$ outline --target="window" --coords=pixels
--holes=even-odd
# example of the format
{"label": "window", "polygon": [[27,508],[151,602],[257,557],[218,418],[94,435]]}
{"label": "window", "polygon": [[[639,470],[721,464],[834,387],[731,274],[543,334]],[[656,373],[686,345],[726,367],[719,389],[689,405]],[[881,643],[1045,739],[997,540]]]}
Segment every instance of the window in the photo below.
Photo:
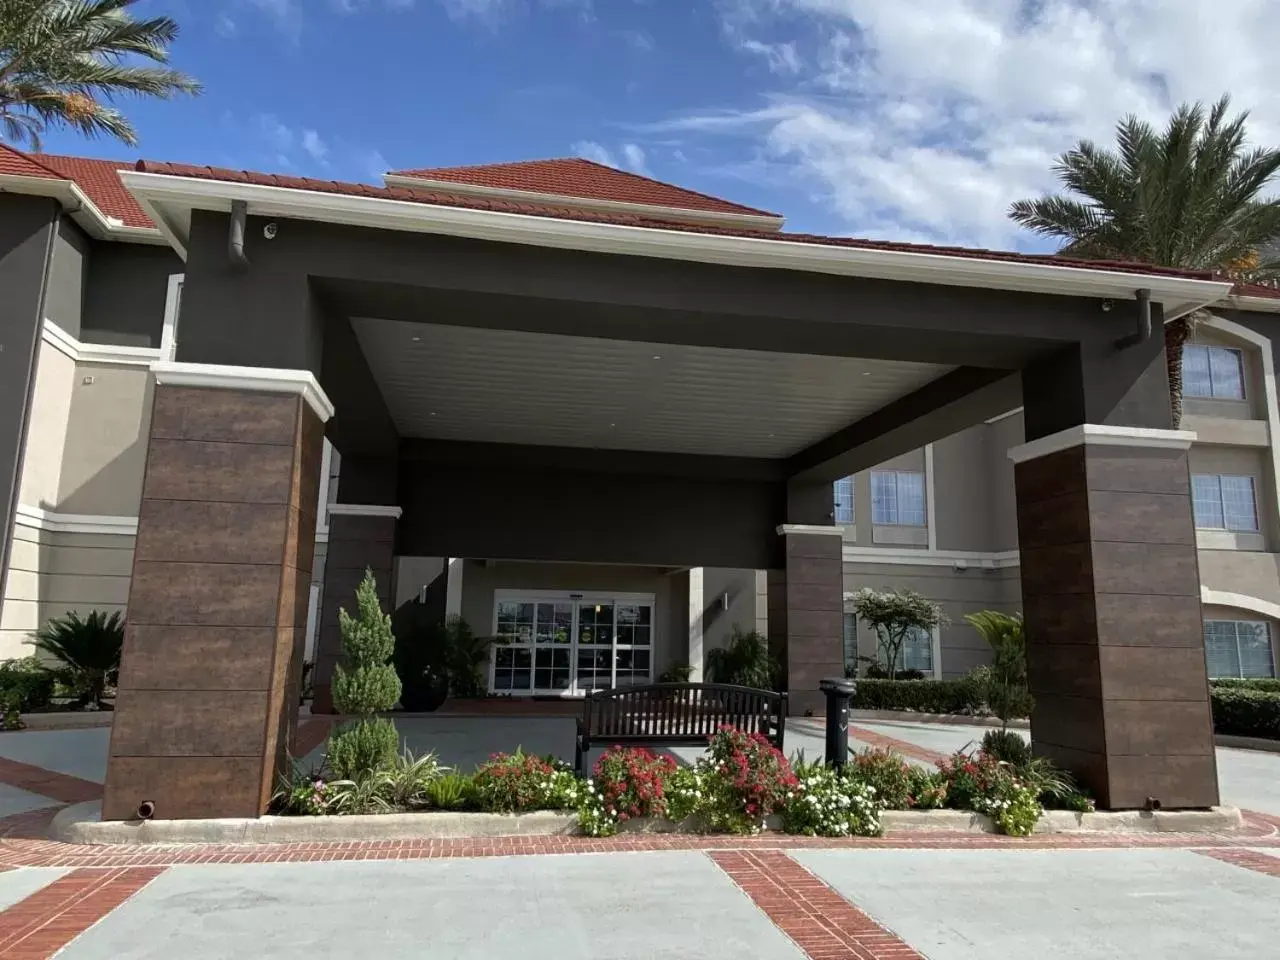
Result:
{"label": "window", "polygon": [[854,494],[853,477],[846,477],[834,482],[834,522],[838,525],[850,525],[855,523],[854,514]]}
{"label": "window", "polygon": [[[909,670],[918,670],[927,676],[933,676],[933,637],[931,631],[918,628],[913,628],[904,641],[898,657],[898,673]],[[882,665],[887,665],[887,659],[882,649],[879,653],[879,659]]]}
{"label": "window", "polygon": [[1192,344],[1185,344],[1183,356],[1183,391],[1185,396],[1192,397],[1227,399],[1243,399],[1245,394],[1241,351],[1233,348]]}
{"label": "window", "polygon": [[1272,650],[1269,626],[1266,622],[1206,620],[1204,626],[1207,671],[1210,678],[1244,678],[1255,677],[1270,678],[1275,676],[1275,663]]}
{"label": "window", "polygon": [[1245,476],[1205,475],[1192,475],[1193,510],[1196,528],[1251,532],[1258,530],[1257,513],[1253,478]]}
{"label": "window", "polygon": [[925,490],[925,478],[922,472],[892,471],[872,471],[872,492],[873,523],[879,525],[895,525],[922,526],[926,525]]}

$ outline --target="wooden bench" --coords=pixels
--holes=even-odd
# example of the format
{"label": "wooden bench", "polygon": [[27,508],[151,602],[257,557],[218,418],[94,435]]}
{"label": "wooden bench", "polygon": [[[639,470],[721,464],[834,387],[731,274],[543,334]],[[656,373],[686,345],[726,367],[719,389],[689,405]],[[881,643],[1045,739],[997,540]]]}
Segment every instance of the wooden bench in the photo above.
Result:
{"label": "wooden bench", "polygon": [[787,694],[735,685],[708,683],[661,683],[652,685],[617,688],[592,693],[585,698],[583,717],[579,720],[575,756],[575,770],[585,776],[585,758],[592,745],[636,744],[653,745],[705,745],[721,725],[729,725],[745,732],[763,734],[779,749],[783,748]]}

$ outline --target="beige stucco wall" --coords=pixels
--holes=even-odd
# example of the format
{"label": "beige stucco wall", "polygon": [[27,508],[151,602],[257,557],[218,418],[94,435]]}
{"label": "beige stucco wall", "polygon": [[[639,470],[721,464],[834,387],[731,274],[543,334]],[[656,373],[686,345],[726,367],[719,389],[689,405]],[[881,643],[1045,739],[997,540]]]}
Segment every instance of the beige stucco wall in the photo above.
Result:
{"label": "beige stucco wall", "polygon": [[1193,474],[1248,476],[1253,478],[1260,536],[1251,537],[1247,534],[1235,536],[1240,548],[1252,550],[1275,550],[1278,542],[1276,508],[1269,450],[1256,448],[1194,444],[1189,452],[1189,470]]}
{"label": "beige stucco wall", "polygon": [[19,504],[49,510],[56,509],[58,503],[67,431],[72,405],[72,386],[77,375],[77,363],[64,353],[46,342],[42,342],[39,349],[36,372],[19,493]]}
{"label": "beige stucco wall", "polygon": [[27,655],[31,652],[25,641],[50,618],[74,611],[83,615],[95,610],[123,612],[128,598],[134,540],[132,536],[101,534],[65,533],[38,530],[19,522],[15,527],[9,574],[0,613],[0,660]]}
{"label": "beige stucco wall", "polygon": [[[703,568],[704,587],[702,620],[704,652],[726,646],[735,626],[744,632],[757,631],[767,636],[767,585],[763,597],[758,590],[757,571],[749,569],[719,568]],[[723,603],[727,596],[728,604]]]}
{"label": "beige stucco wall", "polygon": [[140,503],[152,399],[151,377],[146,367],[98,363],[80,364],[73,382],[59,490],[58,510],[63,513],[136,517]]}

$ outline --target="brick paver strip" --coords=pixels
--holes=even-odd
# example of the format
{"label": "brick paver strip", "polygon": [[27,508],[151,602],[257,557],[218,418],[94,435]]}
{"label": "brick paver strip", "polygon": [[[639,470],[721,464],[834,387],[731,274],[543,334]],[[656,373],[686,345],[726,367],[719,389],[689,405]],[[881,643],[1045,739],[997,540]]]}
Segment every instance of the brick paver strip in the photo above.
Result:
{"label": "brick paver strip", "polygon": [[893,933],[882,926],[793,859],[780,851],[727,851],[708,854],[770,919],[786,935],[812,960],[836,960],[841,957],[856,960],[923,960],[922,955]]}
{"label": "brick paver strip", "polygon": [[0,783],[15,787],[65,803],[78,803],[101,799],[103,792],[102,784],[5,758],[0,758]]}
{"label": "brick paver strip", "polygon": [[1280,857],[1270,855],[1242,849],[1198,849],[1196,853],[1273,877],[1280,878]]}
{"label": "brick paver strip", "polygon": [[947,758],[945,754],[919,746],[906,740],[888,736],[860,727],[851,725],[848,729],[850,737],[875,748],[888,749],[908,757],[936,765]]}
{"label": "brick paver strip", "polygon": [[307,756],[313,750],[326,740],[333,724],[334,718],[328,716],[308,718],[299,723],[295,733],[293,749],[293,755],[299,759]]}
{"label": "brick paver strip", "polygon": [[119,906],[163,872],[164,867],[133,867],[109,870],[77,869],[64,876],[0,913],[0,956],[10,960],[48,960],[75,938]]}

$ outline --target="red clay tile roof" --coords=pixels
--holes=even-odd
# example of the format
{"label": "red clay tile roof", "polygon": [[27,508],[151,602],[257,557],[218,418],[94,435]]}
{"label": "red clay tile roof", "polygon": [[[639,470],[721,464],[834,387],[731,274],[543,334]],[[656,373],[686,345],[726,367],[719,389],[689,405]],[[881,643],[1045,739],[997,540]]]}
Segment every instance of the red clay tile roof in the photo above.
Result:
{"label": "red clay tile roof", "polygon": [[75,182],[106,216],[118,219],[129,226],[150,228],[154,225],[131,194],[126,190],[118,175],[118,171],[133,168],[135,164],[128,162],[42,154],[32,154],[30,156]]}
{"label": "red clay tile roof", "polygon": [[580,158],[560,158],[495,164],[394,171],[395,176],[413,177],[509,190],[517,190],[570,197],[661,206],[695,211],[773,217],[780,215],[739,204]]}
{"label": "red clay tile roof", "polygon": [[426,204],[590,222],[643,227],[690,233],[863,249],[941,255],[955,257],[1212,280],[1210,273],[1126,262],[1078,260],[1051,255],[837,237],[776,231],[732,229],[673,222],[627,213],[586,211],[575,208],[510,200],[506,198],[467,196],[420,188],[388,187],[170,163],[139,161],[135,169],[144,172],[192,178],[282,187],[331,194],[398,200]]}
{"label": "red clay tile roof", "polygon": [[59,180],[67,178],[62,175],[42,165],[33,157],[6,145],[0,143],[0,175],[9,175]]}
{"label": "red clay tile roof", "polygon": [[1274,299],[1280,299],[1280,285],[1269,283],[1238,283],[1232,291],[1233,295]]}

